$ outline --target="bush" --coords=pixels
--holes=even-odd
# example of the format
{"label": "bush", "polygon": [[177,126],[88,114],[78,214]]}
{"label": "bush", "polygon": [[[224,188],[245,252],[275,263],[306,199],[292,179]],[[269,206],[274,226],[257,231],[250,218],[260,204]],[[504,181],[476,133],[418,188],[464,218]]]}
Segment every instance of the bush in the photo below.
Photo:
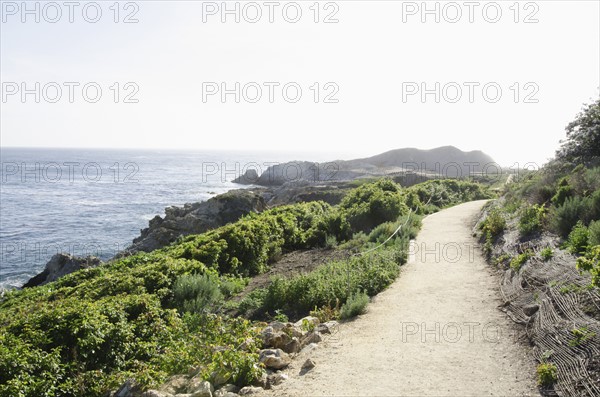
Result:
{"label": "bush", "polygon": [[544,261],[548,261],[549,260],[553,257],[554,253],[554,252],[551,247],[546,247],[540,251],[540,255]]}
{"label": "bush", "polygon": [[267,293],[267,289],[263,288],[252,290],[246,297],[241,300],[237,308],[239,312],[244,315],[247,315],[263,307]]}
{"label": "bush", "polygon": [[591,222],[588,228],[589,236],[588,234],[589,240],[589,245],[591,246],[600,245],[600,221],[595,221]]}
{"label": "bush", "polygon": [[225,275],[221,277],[219,285],[220,290],[223,295],[226,299],[230,298],[239,293],[242,292],[249,282],[249,278],[243,278],[232,276]]}
{"label": "bush", "polygon": [[577,268],[581,271],[590,271],[592,278],[592,284],[600,288],[600,245],[596,245],[588,250],[585,255],[577,259]]}
{"label": "bush", "polygon": [[587,168],[583,177],[586,184],[586,189],[589,191],[595,191],[600,190],[600,167],[593,168]]}
{"label": "bush", "polygon": [[369,302],[369,296],[364,292],[357,292],[352,294],[342,306],[340,310],[340,319],[348,319],[364,313]]}
{"label": "bush", "polygon": [[566,244],[570,252],[576,254],[584,254],[588,246],[588,230],[586,226],[579,220],[570,233]]}
{"label": "bush", "polygon": [[510,262],[510,268],[511,268],[515,271],[519,271],[522,265],[526,263],[528,259],[532,257],[532,252],[528,250],[528,251],[522,253],[514,257]]}
{"label": "bush", "polygon": [[550,387],[556,382],[557,378],[557,368],[554,364],[550,363],[540,363],[537,367],[537,375],[538,385],[545,387]]}
{"label": "bush", "polygon": [[390,180],[383,179],[376,182],[365,184],[350,192],[340,203],[340,207],[346,216],[351,227],[354,232],[362,231],[366,232],[370,231],[379,224],[390,221],[394,221],[400,216],[408,213],[409,210],[403,199],[400,186]]}
{"label": "bush", "polygon": [[557,207],[563,205],[567,198],[572,197],[573,193],[572,187],[568,185],[566,178],[563,178],[559,184],[559,186],[555,194],[551,200],[552,204]]}
{"label": "bush", "polygon": [[392,235],[399,225],[393,222],[387,222],[381,224],[372,230],[368,237],[369,242],[377,243],[381,243]]}
{"label": "bush", "polygon": [[600,220],[600,188],[592,193],[589,199],[588,204],[587,210],[585,214],[585,219],[586,223],[597,220]]}
{"label": "bush", "polygon": [[522,236],[527,236],[532,234],[541,230],[546,213],[545,207],[540,205],[534,204],[534,205],[525,207],[522,212],[521,216],[519,220],[519,230]]}
{"label": "bush", "polygon": [[485,235],[489,234],[492,239],[497,237],[503,232],[506,227],[506,221],[500,209],[496,207],[490,210],[487,215],[484,221],[480,224],[480,228]]}
{"label": "bush", "polygon": [[566,199],[563,205],[555,208],[551,216],[551,223],[553,230],[561,236],[566,238],[579,220],[583,219],[590,205],[590,199],[577,196]]}
{"label": "bush", "polygon": [[326,305],[320,308],[315,308],[314,310],[310,311],[309,315],[318,318],[320,323],[324,323],[332,320],[336,320],[340,317],[339,302],[338,300],[335,307],[331,307],[330,305]]}
{"label": "bush", "polygon": [[178,278],[174,285],[174,302],[176,306],[181,312],[200,313],[214,312],[222,305],[224,298],[218,285],[214,278],[206,274],[201,275],[183,275]]}

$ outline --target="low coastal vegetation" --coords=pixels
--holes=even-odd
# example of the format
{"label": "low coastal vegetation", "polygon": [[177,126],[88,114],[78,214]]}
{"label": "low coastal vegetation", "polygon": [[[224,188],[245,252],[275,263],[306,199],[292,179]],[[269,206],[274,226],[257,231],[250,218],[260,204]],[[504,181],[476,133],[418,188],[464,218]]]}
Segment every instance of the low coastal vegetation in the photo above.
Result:
{"label": "low coastal vegetation", "polygon": [[[349,318],[364,312],[369,299],[392,283],[406,259],[408,242],[419,231],[420,215],[464,201],[492,197],[481,185],[465,181],[438,180],[404,188],[389,180],[383,179],[361,185],[347,194],[339,205],[332,206],[323,202],[301,203],[273,208],[201,234],[187,236],[162,249],[117,259],[98,267],[78,271],[46,285],[7,293],[0,303],[0,396],[13,397],[68,396],[104,396],[130,378],[143,388],[159,385],[172,375],[193,373],[205,380],[245,386],[259,379],[264,370],[257,353],[261,347],[259,333],[264,324],[254,318],[275,319],[298,318],[309,313],[324,321],[334,318]],[[236,299],[252,278],[265,272],[286,253],[320,247],[352,251],[348,259],[329,262],[309,273],[271,279],[267,287],[253,290],[242,299]]]}
{"label": "low coastal vegetation", "polygon": [[511,318],[528,325],[528,335],[540,351],[538,374],[538,380],[543,392],[557,390],[562,395],[578,395],[583,390],[600,390],[600,369],[596,363],[600,341],[597,336],[600,331],[600,220],[600,100],[584,107],[574,121],[567,126],[567,137],[553,160],[539,170],[522,173],[505,186],[504,193],[500,199],[486,207],[482,220],[479,224],[484,250],[491,262],[506,271],[501,287]]}

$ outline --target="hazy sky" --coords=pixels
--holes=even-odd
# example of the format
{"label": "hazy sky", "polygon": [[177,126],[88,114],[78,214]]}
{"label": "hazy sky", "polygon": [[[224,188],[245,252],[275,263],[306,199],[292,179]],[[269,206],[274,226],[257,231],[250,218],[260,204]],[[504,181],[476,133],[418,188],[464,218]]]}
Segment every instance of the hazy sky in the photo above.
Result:
{"label": "hazy sky", "polygon": [[[600,82],[600,9],[598,1],[563,1],[427,2],[431,14],[423,13],[423,2],[380,1],[290,2],[226,2],[229,10],[238,7],[239,15],[222,13],[222,2],[171,1],[103,2],[77,2],[73,9],[63,3],[27,2],[31,14],[23,12],[22,2],[2,2],[0,65],[2,85],[1,146],[116,147],[310,151],[331,151],[337,157],[365,156],[400,147],[430,148],[450,144],[465,150],[481,149],[503,164],[533,162],[542,163],[553,154],[564,134],[564,128],[584,104],[598,97]],[[239,82],[239,103],[235,103],[235,82]],[[223,87],[231,91],[223,100],[220,94]],[[22,97],[23,87],[33,92]],[[96,99],[97,87],[103,94]]]}

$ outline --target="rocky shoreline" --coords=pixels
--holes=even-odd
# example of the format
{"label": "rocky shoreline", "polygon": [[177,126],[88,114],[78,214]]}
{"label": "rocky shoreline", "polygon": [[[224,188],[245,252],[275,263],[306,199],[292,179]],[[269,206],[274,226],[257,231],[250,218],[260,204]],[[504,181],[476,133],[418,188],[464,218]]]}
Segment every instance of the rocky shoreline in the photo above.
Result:
{"label": "rocky shoreline", "polygon": [[[149,252],[167,246],[183,236],[202,233],[235,221],[250,213],[259,213],[269,208],[281,205],[321,200],[333,205],[340,202],[345,192],[353,186],[346,182],[334,182],[326,185],[318,185],[306,183],[288,183],[283,186],[270,188],[262,187],[251,187],[231,190],[202,202],[188,203],[181,207],[173,206],[165,208],[165,217],[157,216],[150,220],[147,228],[141,230],[139,235],[126,250],[120,252],[108,261],[141,252]],[[58,252],[47,263],[43,271],[24,284],[23,289],[46,284],[75,271],[100,265],[104,262],[95,257],[80,257]]]}

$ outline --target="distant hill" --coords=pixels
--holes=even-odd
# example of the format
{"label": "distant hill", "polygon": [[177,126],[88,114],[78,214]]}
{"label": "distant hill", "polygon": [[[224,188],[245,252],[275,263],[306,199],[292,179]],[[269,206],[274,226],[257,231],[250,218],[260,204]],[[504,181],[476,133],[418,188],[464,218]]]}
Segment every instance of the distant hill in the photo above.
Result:
{"label": "distant hill", "polygon": [[473,151],[465,152],[453,146],[444,146],[428,150],[409,148],[396,149],[366,158],[350,160],[339,160],[323,163],[319,163],[303,161],[293,161],[271,166],[259,176],[252,168],[232,182],[243,184],[253,184],[267,186],[277,186],[290,182],[319,183],[331,181],[344,181],[373,176],[393,176],[401,174],[413,173],[430,177],[465,177],[474,172],[481,172],[490,164],[496,164],[490,156],[480,151]]}
{"label": "distant hill", "polygon": [[350,166],[364,164],[364,163],[373,165],[377,167],[401,167],[409,169],[413,166],[418,166],[421,171],[440,171],[445,168],[447,169],[454,165],[460,166],[467,171],[470,168],[476,171],[481,171],[486,165],[495,161],[488,155],[479,150],[466,152],[459,149],[453,146],[445,146],[432,149],[425,150],[414,148],[405,148],[392,150],[370,157],[361,159],[351,160],[347,162]]}

